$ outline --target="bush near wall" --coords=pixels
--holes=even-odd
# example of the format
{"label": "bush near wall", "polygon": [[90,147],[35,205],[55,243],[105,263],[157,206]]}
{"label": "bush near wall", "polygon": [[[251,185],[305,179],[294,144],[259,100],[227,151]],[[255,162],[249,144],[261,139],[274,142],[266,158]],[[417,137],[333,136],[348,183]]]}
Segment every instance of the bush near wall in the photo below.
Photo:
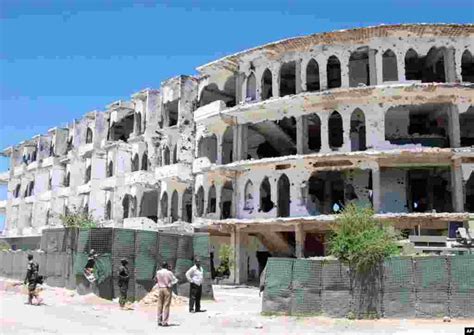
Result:
{"label": "bush near wall", "polygon": [[262,310],[262,314],[309,315],[317,315],[322,314],[334,317],[367,318],[390,317],[403,317],[438,318],[446,316],[455,317],[474,317],[474,255],[458,256],[398,257],[389,258],[379,264],[371,271],[356,276],[352,291],[350,287],[349,268],[337,260],[270,258],[267,264]]}

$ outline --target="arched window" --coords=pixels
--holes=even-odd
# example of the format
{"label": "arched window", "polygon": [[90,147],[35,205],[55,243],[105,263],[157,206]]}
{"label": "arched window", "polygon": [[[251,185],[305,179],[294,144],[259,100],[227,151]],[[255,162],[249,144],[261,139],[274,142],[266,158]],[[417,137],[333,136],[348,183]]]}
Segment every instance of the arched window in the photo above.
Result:
{"label": "arched window", "polygon": [[178,163],[177,150],[178,145],[175,145],[173,151],[173,156],[172,160],[173,164],[177,164]]}
{"label": "arched window", "polygon": [[178,200],[179,202],[178,196],[178,192],[175,190],[172,195],[171,202],[171,218],[172,222],[174,222],[178,221],[179,217],[178,216]]}
{"label": "arched window", "polygon": [[232,126],[228,126],[223,136],[222,151],[222,164],[227,164],[233,162],[233,128]]}
{"label": "arched window", "polygon": [[111,159],[108,163],[107,168],[107,177],[112,177],[114,174],[114,165],[112,160]]}
{"label": "arched window", "polygon": [[274,206],[274,205],[271,199],[271,188],[268,177],[265,177],[262,182],[260,186],[260,211],[267,212],[269,212]]}
{"label": "arched window", "polygon": [[111,200],[108,200],[106,205],[105,214],[105,219],[107,220],[111,220],[112,218],[112,205]]}
{"label": "arched window", "polygon": [[36,147],[32,153],[31,152],[30,162],[35,162],[37,158],[37,150]]}
{"label": "arched window", "polygon": [[266,69],[263,74],[262,77],[261,83],[262,87],[261,92],[261,98],[262,100],[266,100],[272,97],[273,96],[272,81],[272,74],[270,70]]}
{"label": "arched window", "polygon": [[405,57],[405,76],[406,80],[421,80],[422,76],[422,67],[418,58],[418,55],[416,51],[412,49],[410,49],[406,52]]}
{"label": "arched window", "polygon": [[395,53],[391,50],[389,49],[384,52],[382,58],[383,80],[384,82],[391,81],[396,81],[398,80],[398,76],[397,61]]}
{"label": "arched window", "polygon": [[17,184],[14,191],[13,196],[14,198],[18,198],[20,194],[21,186],[21,184]]}
{"label": "arched window", "polygon": [[139,157],[137,153],[135,154],[134,155],[132,160],[131,171],[134,172],[139,170]]}
{"label": "arched window", "polygon": [[91,165],[88,165],[86,169],[84,181],[84,183],[88,183],[91,179]]}
{"label": "arched window", "polygon": [[227,107],[231,107],[235,106],[236,102],[236,89],[235,91],[236,83],[236,77],[232,74],[226,81],[224,85],[224,89],[220,90],[218,86],[214,83],[212,83],[203,88],[200,98],[199,103],[200,107],[219,100],[224,101]]}
{"label": "arched window", "polygon": [[216,189],[214,185],[212,185],[209,190],[208,195],[208,207],[207,212],[210,213],[215,213],[216,211]]}
{"label": "arched window", "polygon": [[126,194],[123,199],[122,201],[123,217],[124,219],[129,218],[130,214],[130,208],[131,196],[127,194]]}
{"label": "arched window", "polygon": [[320,90],[319,69],[318,63],[313,59],[311,59],[308,64],[306,70],[306,83],[307,91],[309,92],[314,91],[318,91]]}
{"label": "arched window", "polygon": [[342,147],[343,143],[343,123],[341,115],[336,111],[334,111],[330,116],[328,121],[329,139],[329,145],[332,150]]}
{"label": "arched window", "polygon": [[246,101],[252,101],[256,100],[256,79],[254,73],[251,73],[247,79],[246,94]]}
{"label": "arched window", "polygon": [[165,191],[162,196],[160,203],[160,218],[164,219],[168,217],[168,196],[166,191]]}
{"label": "arched window", "polygon": [[70,174],[69,170],[66,174],[64,181],[64,185],[65,187],[69,187],[70,185]]}
{"label": "arched window", "polygon": [[327,81],[328,87],[329,89],[334,88],[341,87],[341,67],[339,59],[335,56],[331,56],[328,60],[327,65]]}
{"label": "arched window", "polygon": [[352,52],[349,59],[349,87],[357,87],[360,85],[370,85],[370,79],[368,61],[368,50],[359,50]]}
{"label": "arched window", "polygon": [[211,136],[205,137],[201,137],[198,147],[198,157],[207,157],[210,161],[212,163],[216,163],[217,159],[217,139],[216,135],[212,134]]}
{"label": "arched window", "polygon": [[466,49],[462,55],[461,62],[461,69],[462,81],[465,82],[474,82],[474,59],[470,51]]}
{"label": "arched window", "polygon": [[148,157],[146,152],[144,153],[143,153],[141,165],[141,170],[146,171],[148,170]]}
{"label": "arched window", "polygon": [[321,148],[321,121],[319,117],[315,112],[314,114],[312,114],[307,117],[308,137],[308,149],[313,152],[319,152]]}
{"label": "arched window", "polygon": [[165,144],[163,151],[163,166],[171,165],[170,164],[170,149]]}
{"label": "arched window", "polygon": [[226,219],[231,218],[233,213],[232,213],[233,191],[233,185],[231,181],[227,181],[223,186],[221,192],[221,217],[222,219]]}
{"label": "arched window", "polygon": [[351,128],[350,132],[351,146],[351,151],[361,151],[366,150],[366,135],[365,116],[362,110],[357,108],[353,112],[351,116]]}
{"label": "arched window", "polygon": [[191,188],[187,188],[183,194],[182,203],[182,220],[189,223],[192,221],[192,190]]}
{"label": "arched window", "polygon": [[254,209],[253,194],[253,183],[249,180],[248,180],[245,186],[244,197],[244,210],[252,211]]}
{"label": "arched window", "polygon": [[286,217],[290,216],[290,183],[288,177],[284,174],[279,178],[277,186],[278,192],[278,199],[277,216],[280,217]]}
{"label": "arched window", "polygon": [[288,95],[296,94],[296,64],[293,60],[292,62],[285,63],[281,66],[280,71],[280,97]]}
{"label": "arched window", "polygon": [[93,139],[93,134],[92,129],[88,127],[86,133],[86,141],[87,145],[88,143],[92,143]]}
{"label": "arched window", "polygon": [[196,200],[196,213],[198,217],[202,217],[204,212],[204,190],[202,186],[200,186],[196,195],[195,202]]}

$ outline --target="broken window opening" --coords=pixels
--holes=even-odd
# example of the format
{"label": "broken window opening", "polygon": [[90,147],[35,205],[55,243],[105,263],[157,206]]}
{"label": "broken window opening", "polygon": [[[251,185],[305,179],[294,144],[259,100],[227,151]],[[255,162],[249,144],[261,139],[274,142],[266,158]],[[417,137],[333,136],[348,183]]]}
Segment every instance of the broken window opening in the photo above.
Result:
{"label": "broken window opening", "polygon": [[472,172],[470,177],[467,181],[465,185],[465,190],[466,194],[465,198],[464,211],[467,212],[473,213],[474,211],[474,172],[473,174]]}
{"label": "broken window opening", "polygon": [[199,103],[200,108],[201,107],[211,103],[215,101],[221,100],[225,103],[227,107],[234,107],[236,104],[236,89],[235,91],[236,83],[236,78],[233,74],[232,76],[228,78],[224,86],[224,89],[221,91],[216,84],[213,83],[206,86],[202,91]]}
{"label": "broken window opening", "polygon": [[290,61],[292,62],[285,63],[281,66],[280,71],[280,97],[288,95],[292,95],[296,94],[296,61]]}
{"label": "broken window opening", "polygon": [[135,132],[138,136],[139,135],[142,133],[141,124],[142,120],[141,119],[141,113],[135,113]]}
{"label": "broken window opening", "polygon": [[408,208],[410,212],[451,212],[452,208],[450,184],[450,176],[449,169],[445,168],[427,168],[425,169],[416,169],[407,171],[408,189],[408,194],[407,198],[408,202]]}
{"label": "broken window opening", "polygon": [[35,148],[32,152],[30,158],[30,162],[35,162],[37,158],[37,149]]}
{"label": "broken window opening", "polygon": [[344,179],[344,175],[339,171],[324,171],[312,174],[308,181],[308,195],[306,199],[306,209],[310,215],[330,214],[335,213],[342,209],[345,204],[344,188],[345,184]]}
{"label": "broken window opening", "polygon": [[142,157],[141,166],[141,170],[146,171],[148,170],[148,156],[146,152],[144,153],[143,153]]}
{"label": "broken window opening", "polygon": [[123,199],[122,201],[123,217],[125,219],[129,218],[130,216],[131,196],[128,194],[126,194]]}
{"label": "broken window opening", "polygon": [[111,159],[108,163],[107,168],[107,175],[105,176],[109,177],[112,177],[114,173],[114,165],[112,160]]}
{"label": "broken window opening", "polygon": [[121,140],[125,142],[127,142],[131,133],[133,132],[134,126],[134,115],[132,114],[123,118],[119,121],[115,122],[112,123],[109,130],[109,140],[113,141],[117,141]]}
{"label": "broken window opening", "polygon": [[91,177],[91,165],[88,165],[85,172],[84,182],[86,185],[89,181],[90,183]]}
{"label": "broken window opening", "polygon": [[255,101],[256,99],[256,78],[254,73],[252,72],[247,79],[246,92],[246,101]]}
{"label": "broken window opening", "polygon": [[277,217],[290,217],[290,182],[287,176],[284,173],[279,179],[277,185],[278,194],[277,207]]}
{"label": "broken window opening", "polygon": [[216,135],[212,134],[211,136],[203,137],[200,139],[198,147],[198,157],[207,157],[211,163],[216,163],[217,161],[217,139]]}
{"label": "broken window opening", "polygon": [[358,109],[354,110],[351,116],[351,128],[350,132],[351,146],[351,151],[362,151],[366,150],[366,135],[365,116],[362,110]]}
{"label": "broken window opening", "polygon": [[328,89],[341,87],[341,67],[339,59],[335,56],[331,56],[328,60],[327,65],[327,79]]}
{"label": "broken window opening", "polygon": [[273,209],[274,205],[274,204],[271,199],[271,186],[268,177],[265,177],[261,183],[259,193],[260,191],[260,211],[262,211],[266,213]]}
{"label": "broken window opening", "polygon": [[337,149],[342,147],[343,143],[343,121],[341,115],[336,111],[334,111],[330,116],[328,121],[329,139],[329,145],[332,150],[337,150]]}
{"label": "broken window opening", "polygon": [[234,161],[233,156],[233,128],[232,126],[228,126],[223,136],[222,151],[223,151],[222,156],[222,164],[228,164]]}
{"label": "broken window opening", "polygon": [[191,188],[187,188],[183,194],[182,203],[182,220],[186,222],[191,223],[192,221],[192,190]]}
{"label": "broken window opening", "polygon": [[383,68],[382,74],[384,83],[385,82],[394,81],[398,81],[398,76],[397,61],[395,53],[391,50],[389,49],[384,52],[384,53],[382,57],[382,70]]}
{"label": "broken window opening", "polygon": [[204,190],[202,186],[200,186],[197,193],[196,194],[195,198],[196,206],[196,213],[197,217],[202,217],[204,212]]}
{"label": "broken window opening", "polygon": [[251,157],[265,158],[274,157],[279,157],[289,155],[295,155],[297,151],[296,144],[296,120],[294,117],[286,118],[276,121],[271,121],[267,120],[256,124],[249,125],[248,130],[249,130],[247,144],[248,148],[248,152]]}
{"label": "broken window opening", "polygon": [[168,196],[166,191],[165,191],[162,196],[160,202],[160,218],[162,219],[166,219],[168,216]]}
{"label": "broken window opening", "polygon": [[405,76],[407,80],[417,80],[423,82],[446,82],[445,73],[444,55],[446,48],[438,48],[432,47],[426,56],[420,56],[412,49],[408,50],[405,56]]}
{"label": "broken window opening", "polygon": [[262,86],[261,92],[261,96],[262,100],[266,100],[272,97],[273,96],[272,81],[272,74],[270,70],[266,69],[263,74],[262,77],[261,87]]}
{"label": "broken window opening", "polygon": [[173,100],[175,101],[168,102],[163,105],[164,112],[168,127],[171,127],[177,125],[178,121],[179,111],[179,100]]}
{"label": "broken window opening", "polygon": [[163,151],[163,164],[161,165],[165,166],[170,165],[170,151],[168,147],[168,146],[165,145]]}
{"label": "broken window opening", "polygon": [[112,204],[111,200],[108,200],[106,205],[105,214],[105,220],[111,220],[112,218]]}
{"label": "broken window opening", "polygon": [[465,50],[463,54],[462,53],[461,64],[461,71],[462,81],[465,82],[469,82],[473,83],[474,81],[474,58],[469,50]]}
{"label": "broken window opening", "polygon": [[131,171],[134,172],[139,170],[139,157],[137,153],[135,154],[134,155],[132,161],[131,167]]}
{"label": "broken window opening", "polygon": [[216,189],[214,185],[212,185],[209,190],[208,193],[208,206],[207,213],[215,213],[216,211]]}
{"label": "broken window opening", "polygon": [[178,145],[175,145],[173,151],[173,164],[177,164],[178,162],[177,151]]}
{"label": "broken window opening", "polygon": [[222,188],[221,195],[221,218],[223,219],[227,219],[232,217],[232,206],[233,190],[233,186],[231,181],[227,181]]}
{"label": "broken window opening", "polygon": [[89,127],[88,126],[86,133],[86,144],[92,143],[93,139],[93,133],[91,128]]}
{"label": "broken window opening", "polygon": [[459,115],[460,127],[460,138],[461,146],[464,147],[474,146],[474,107],[471,106],[467,111]]}
{"label": "broken window opening", "polygon": [[320,89],[319,70],[319,66],[317,62],[313,59],[311,59],[308,64],[306,70],[306,87],[308,92],[317,91],[321,90]]}
{"label": "broken window opening", "polygon": [[368,48],[363,48],[363,49],[352,52],[349,61],[349,87],[357,87],[362,85],[369,86],[370,84],[370,74],[369,65]]}
{"label": "broken window opening", "polygon": [[433,147],[447,148],[450,144],[448,124],[447,105],[441,105],[425,104],[427,105],[407,106],[402,106],[391,108],[386,112],[385,121],[385,139],[391,143],[396,145],[413,144],[421,144],[422,146]]}
{"label": "broken window opening", "polygon": [[152,191],[148,191],[144,192],[142,198],[141,197],[140,212],[140,217],[145,217],[154,221],[155,222],[157,222],[158,216],[158,206],[159,192],[158,190],[154,190]]}
{"label": "broken window opening", "polygon": [[179,220],[178,211],[178,200],[179,202],[178,196],[178,192],[175,190],[172,195],[171,202],[171,222],[175,222]]}
{"label": "broken window opening", "polygon": [[248,180],[245,186],[244,197],[244,207],[243,209],[251,212],[254,208],[253,199],[253,183],[249,180]]}
{"label": "broken window opening", "polygon": [[66,153],[67,153],[72,150],[73,146],[73,137],[69,137],[68,141],[67,142]]}
{"label": "broken window opening", "polygon": [[317,114],[314,114],[307,116],[308,138],[308,149],[313,152],[319,152],[321,148],[321,121],[318,115]]}

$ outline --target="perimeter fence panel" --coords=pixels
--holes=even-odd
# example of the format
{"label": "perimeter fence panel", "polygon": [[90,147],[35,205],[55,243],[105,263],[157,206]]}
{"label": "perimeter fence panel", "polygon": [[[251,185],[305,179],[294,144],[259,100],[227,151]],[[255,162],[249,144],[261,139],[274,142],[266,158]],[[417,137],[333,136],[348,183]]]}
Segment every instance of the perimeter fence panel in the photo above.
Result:
{"label": "perimeter fence panel", "polygon": [[323,313],[335,317],[346,317],[350,310],[351,299],[349,271],[348,267],[336,260],[325,260],[322,264],[322,289],[321,300]]}
{"label": "perimeter fence panel", "polygon": [[448,261],[450,270],[450,298],[449,303],[450,315],[453,317],[466,317],[470,318],[474,317],[474,255],[464,255],[460,256],[448,257]]}
{"label": "perimeter fence panel", "polygon": [[135,243],[136,243],[135,254],[135,273],[136,283],[135,287],[136,297],[137,300],[143,298],[151,289],[154,285],[155,281],[154,280],[155,272],[157,267],[158,249],[158,233],[151,231],[137,231]]}
{"label": "perimeter fence panel", "polygon": [[120,260],[125,257],[128,261],[128,266],[130,274],[130,278],[128,290],[128,296],[130,300],[135,299],[135,236],[136,231],[129,229],[114,229],[113,232],[112,264],[113,278],[113,291],[114,297],[119,297],[118,276],[118,271],[121,264]]}
{"label": "perimeter fence panel", "polygon": [[296,259],[293,264],[292,279],[292,291],[291,314],[294,315],[312,315],[321,313],[322,309],[321,302],[322,268],[321,262],[307,259]]}
{"label": "perimeter fence panel", "polygon": [[266,267],[265,285],[264,296],[262,307],[262,312],[266,313],[291,314],[292,288],[294,259],[284,258],[269,258]]}
{"label": "perimeter fence panel", "polygon": [[393,257],[386,260],[383,264],[383,315],[386,317],[415,317],[415,307],[416,299],[414,281],[414,265],[411,257]]}

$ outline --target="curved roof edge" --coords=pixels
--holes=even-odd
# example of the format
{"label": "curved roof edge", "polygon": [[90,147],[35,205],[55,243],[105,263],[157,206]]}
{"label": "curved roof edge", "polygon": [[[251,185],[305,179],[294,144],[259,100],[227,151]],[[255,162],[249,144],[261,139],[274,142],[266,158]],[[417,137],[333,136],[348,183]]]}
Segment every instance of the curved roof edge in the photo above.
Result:
{"label": "curved roof edge", "polygon": [[418,36],[425,35],[467,36],[474,35],[474,24],[459,24],[437,23],[420,23],[416,24],[397,24],[372,26],[357,28],[338,30],[288,38],[269,43],[232,54],[195,68],[199,73],[210,67],[234,68],[241,57],[257,51],[265,51],[272,54],[277,54],[284,50],[296,47],[303,48],[310,45],[327,44],[334,44],[340,42],[359,40],[374,37],[382,37],[389,36],[389,32],[394,31],[405,31],[413,33]]}

